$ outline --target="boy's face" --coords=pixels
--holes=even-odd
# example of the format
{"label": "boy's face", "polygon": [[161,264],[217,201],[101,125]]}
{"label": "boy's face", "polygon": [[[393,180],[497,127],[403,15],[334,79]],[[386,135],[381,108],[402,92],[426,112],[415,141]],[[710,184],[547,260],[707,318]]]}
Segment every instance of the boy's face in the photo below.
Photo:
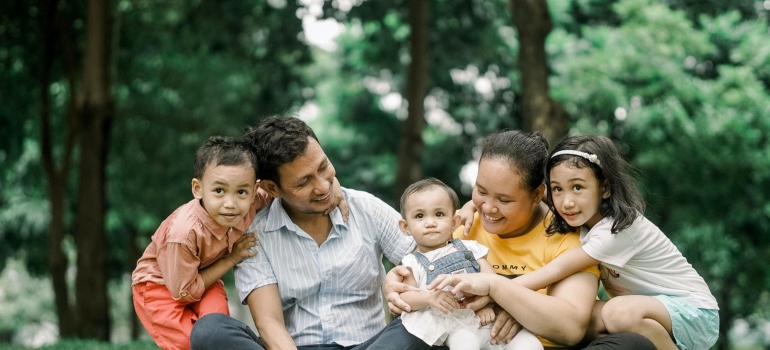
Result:
{"label": "boy's face", "polygon": [[424,253],[445,246],[452,237],[453,230],[459,220],[451,201],[445,190],[435,187],[431,187],[423,191],[411,194],[405,199],[405,217],[399,221],[400,229],[407,234],[413,236],[419,251]]}
{"label": "boy's face", "polygon": [[192,190],[195,198],[199,200],[210,216],[219,224],[225,227],[232,227],[238,224],[248,212],[256,194],[257,186],[254,168],[249,164],[229,166],[208,164],[201,179],[193,178],[192,183]]}

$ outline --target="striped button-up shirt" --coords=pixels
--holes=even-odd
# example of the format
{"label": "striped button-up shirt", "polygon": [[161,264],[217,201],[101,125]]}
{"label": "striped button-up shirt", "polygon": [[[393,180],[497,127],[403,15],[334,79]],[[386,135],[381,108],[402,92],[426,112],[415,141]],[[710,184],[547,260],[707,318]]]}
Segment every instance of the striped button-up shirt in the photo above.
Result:
{"label": "striped button-up shirt", "polygon": [[400,216],[392,207],[368,193],[347,189],[342,189],[350,211],[348,222],[344,222],[338,208],[330,215],[333,225],[327,239],[320,246],[305,232],[291,221],[279,198],[258,214],[249,230],[259,233],[258,254],[245,260],[235,268],[235,277],[240,299],[243,303],[254,288],[277,283],[287,330],[297,346],[335,343],[346,346],[362,343],[380,331],[385,325],[381,287],[385,274],[382,262],[383,255],[396,265],[414,246],[414,240],[399,230],[398,223]]}

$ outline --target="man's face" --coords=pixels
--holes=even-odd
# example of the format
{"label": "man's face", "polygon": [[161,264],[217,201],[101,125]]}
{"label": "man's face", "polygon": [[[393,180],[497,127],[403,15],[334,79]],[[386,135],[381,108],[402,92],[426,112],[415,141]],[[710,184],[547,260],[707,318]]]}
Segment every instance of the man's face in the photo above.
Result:
{"label": "man's face", "polygon": [[291,217],[297,214],[321,214],[334,205],[333,197],[331,194],[333,182],[336,175],[335,169],[316,140],[309,136],[308,146],[304,153],[291,162],[280,166],[277,170],[281,185],[279,186],[273,182],[268,180],[263,181],[266,190],[273,196],[282,198],[284,208]]}

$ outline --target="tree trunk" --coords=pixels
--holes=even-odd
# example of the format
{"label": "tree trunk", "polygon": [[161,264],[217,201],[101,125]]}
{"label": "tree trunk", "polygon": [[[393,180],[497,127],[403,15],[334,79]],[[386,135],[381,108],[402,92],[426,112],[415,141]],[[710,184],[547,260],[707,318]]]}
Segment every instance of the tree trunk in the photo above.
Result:
{"label": "tree trunk", "polygon": [[108,0],[88,0],[87,5],[86,32],[86,42],[83,61],[83,77],[82,100],[80,112],[81,139],[78,193],[78,201],[75,217],[76,234],[75,239],[77,249],[76,306],[75,316],[79,323],[80,337],[109,341],[110,334],[109,301],[107,295],[107,283],[106,258],[107,250],[105,224],[106,203],[105,186],[105,172],[110,131],[114,108],[111,92],[110,65],[110,41],[111,26],[110,5]]}
{"label": "tree trunk", "polygon": [[[61,33],[62,21],[58,8],[59,0],[43,1],[41,6],[44,43],[43,44],[40,87],[40,106],[41,128],[40,140],[42,161],[48,187],[51,216],[49,227],[48,250],[48,266],[55,298],[54,304],[59,325],[59,337],[64,338],[75,337],[77,329],[69,299],[69,291],[67,283],[66,274],[68,267],[68,260],[62,246],[66,232],[64,220],[66,204],[66,189],[69,182],[69,176],[75,139],[75,125],[68,123],[65,145],[60,167],[57,167],[53,154],[51,97],[50,96],[51,71],[56,57],[55,42]],[[72,122],[72,107],[67,110],[68,120]],[[71,107],[73,99],[71,94],[70,103]]]}
{"label": "tree trunk", "polygon": [[518,32],[520,46],[519,57],[519,69],[521,73],[522,87],[522,129],[526,131],[542,131],[552,145],[567,134],[569,126],[569,118],[563,107],[549,96],[548,72],[548,63],[545,48],[545,39],[552,29],[553,24],[547,6],[546,0],[509,0],[514,23]]}
{"label": "tree trunk", "polygon": [[401,139],[398,154],[398,171],[395,188],[396,192],[395,198],[400,198],[401,194],[409,185],[422,177],[422,160],[424,145],[422,138],[422,132],[425,126],[424,107],[425,96],[427,91],[428,71],[428,27],[429,11],[428,0],[409,0],[409,22],[411,30],[410,47],[411,60],[408,74],[406,90],[408,105],[408,116],[403,125]]}

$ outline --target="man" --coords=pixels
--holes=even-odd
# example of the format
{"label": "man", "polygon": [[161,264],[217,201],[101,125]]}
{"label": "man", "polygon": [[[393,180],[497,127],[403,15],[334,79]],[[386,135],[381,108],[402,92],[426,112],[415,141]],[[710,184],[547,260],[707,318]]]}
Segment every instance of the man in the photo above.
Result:
{"label": "man", "polygon": [[259,212],[249,230],[258,232],[259,239],[257,256],[245,260],[234,269],[240,300],[248,305],[259,332],[257,337],[245,324],[221,314],[206,315],[197,322],[191,334],[191,348],[195,350],[216,349],[366,349],[381,333],[391,349],[428,348],[420,340],[397,327],[398,319],[385,326],[381,287],[385,274],[382,259],[383,255],[396,264],[415,247],[413,240],[400,232],[398,225],[399,213],[385,203],[368,193],[347,189],[342,190],[349,208],[349,217],[346,223],[337,209],[325,216],[324,211],[334,206],[331,193],[336,172],[312,130],[300,119],[271,117],[246,132],[245,137],[257,155],[261,187],[276,199],[269,207]]}

